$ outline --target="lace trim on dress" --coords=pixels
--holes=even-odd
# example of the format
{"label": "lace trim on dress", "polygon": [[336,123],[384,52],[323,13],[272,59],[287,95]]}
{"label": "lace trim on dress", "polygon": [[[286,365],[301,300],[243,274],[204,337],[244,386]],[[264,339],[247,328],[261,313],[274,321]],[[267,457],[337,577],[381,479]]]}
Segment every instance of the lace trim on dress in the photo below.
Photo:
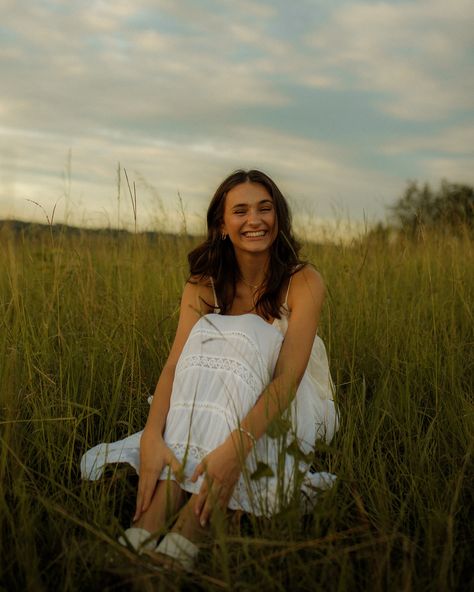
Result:
{"label": "lace trim on dress", "polygon": [[221,370],[230,372],[239,378],[249,386],[254,391],[260,389],[259,385],[250,371],[241,363],[234,359],[215,357],[198,354],[190,355],[181,360],[175,372],[180,372],[190,368],[205,368]]}
{"label": "lace trim on dress", "polygon": [[248,346],[250,347],[252,352],[255,357],[259,361],[261,366],[265,366],[265,362],[260,352],[260,349],[256,342],[246,333],[238,330],[227,330],[215,328],[213,327],[212,322],[205,317],[202,318],[211,325],[211,329],[206,326],[201,326],[196,329],[196,334],[202,335],[204,340],[238,338]]}
{"label": "lace trim on dress", "polygon": [[[199,446],[186,443],[171,443],[167,442],[167,445],[182,462],[185,458],[190,461],[193,467],[200,463],[205,456],[209,454],[211,450]],[[233,492],[233,497],[239,499],[248,499],[249,489],[241,477],[238,482],[237,482]],[[174,479],[173,475],[169,474],[171,478]]]}
{"label": "lace trim on dress", "polygon": [[[224,339],[228,337],[237,337],[241,339],[251,346],[258,353],[258,347],[254,340],[251,339],[248,334],[241,331],[233,330],[227,330],[214,328],[210,329],[208,327],[204,327],[200,326],[196,331],[197,332],[208,335],[209,340],[221,338]],[[203,317],[207,323],[208,323],[212,326],[212,321]]]}
{"label": "lace trim on dress", "polygon": [[[253,461],[247,461],[247,467],[241,475],[234,488],[231,499],[228,505],[230,509],[243,509],[261,515],[275,512],[280,504],[279,501],[284,504],[288,502],[293,491],[294,484],[291,478],[297,467],[291,458],[288,464],[282,471],[277,471],[279,475],[273,475],[269,478],[265,476],[255,479],[250,476],[255,467],[251,467]],[[173,442],[166,443],[182,463],[186,459],[185,465],[190,462],[189,470],[193,470],[211,450],[187,443]],[[198,493],[200,486],[200,482],[192,483],[187,479],[180,485],[184,489],[191,492]],[[277,495],[283,499],[272,499],[271,486],[269,491],[269,481],[279,481],[279,490]],[[175,476],[168,469],[166,477],[175,480]]]}
{"label": "lace trim on dress", "polygon": [[167,446],[173,450],[178,458],[184,458],[184,456],[191,456],[195,461],[200,462],[208,453],[209,455],[210,450],[197,445],[192,445],[188,443],[171,443],[167,441]]}
{"label": "lace trim on dress", "polygon": [[184,401],[174,402],[172,407],[169,412],[172,413],[177,409],[181,409],[202,410],[204,409],[215,413],[226,418],[229,414],[229,405],[225,406],[207,402],[205,403],[198,401],[195,400],[191,401]]}

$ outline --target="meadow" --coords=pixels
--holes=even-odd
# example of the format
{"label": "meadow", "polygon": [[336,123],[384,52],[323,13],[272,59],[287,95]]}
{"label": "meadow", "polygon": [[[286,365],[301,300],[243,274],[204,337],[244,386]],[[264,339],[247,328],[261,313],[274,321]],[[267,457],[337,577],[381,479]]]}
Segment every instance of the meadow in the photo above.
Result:
{"label": "meadow", "polygon": [[78,461],[85,450],[99,442],[115,440],[142,428],[147,414],[147,397],[152,393],[173,338],[178,316],[180,292],[187,276],[186,253],[198,239],[184,236],[70,232],[33,228],[15,234],[6,223],[0,230],[0,590],[212,590],[437,591],[474,589],[474,577],[469,565],[473,554],[473,489],[472,481],[474,364],[474,242],[468,237],[426,235],[418,242],[369,236],[344,244],[304,243],[304,256],[320,270],[328,288],[320,332],[328,350],[341,420],[339,431],[330,446],[317,445],[313,468],[337,474],[334,488],[321,493],[315,510],[303,516],[297,503],[268,521],[241,515],[226,531],[217,525],[214,540],[203,545],[197,570],[190,574],[157,571],[147,557],[138,557],[115,541],[133,513],[136,477],[122,465],[97,482],[81,482]]}

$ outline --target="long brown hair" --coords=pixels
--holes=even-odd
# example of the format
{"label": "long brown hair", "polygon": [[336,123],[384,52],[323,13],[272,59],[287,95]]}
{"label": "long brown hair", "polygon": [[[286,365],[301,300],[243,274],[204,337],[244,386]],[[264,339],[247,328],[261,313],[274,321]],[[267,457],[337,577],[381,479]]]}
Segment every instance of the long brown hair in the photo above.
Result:
{"label": "long brown hair", "polygon": [[222,240],[221,230],[227,193],[236,186],[249,181],[263,185],[271,196],[275,210],[278,227],[278,234],[271,246],[269,266],[267,277],[255,305],[256,313],[266,318],[280,318],[281,292],[283,283],[303,264],[298,255],[300,247],[293,234],[291,223],[291,214],[287,201],[273,180],[266,174],[258,170],[237,170],[226,178],[218,187],[209,205],[207,213],[207,239],[188,254],[188,259],[191,277],[199,281],[211,278],[213,279],[220,310],[223,315],[229,310],[235,296],[236,284],[240,277],[239,270],[233,246],[229,238]]}

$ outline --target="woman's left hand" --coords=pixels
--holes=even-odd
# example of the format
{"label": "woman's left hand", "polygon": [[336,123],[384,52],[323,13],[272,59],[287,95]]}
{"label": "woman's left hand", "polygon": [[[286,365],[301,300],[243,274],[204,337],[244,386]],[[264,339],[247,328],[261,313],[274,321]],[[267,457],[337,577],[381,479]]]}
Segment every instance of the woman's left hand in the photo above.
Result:
{"label": "woman's left hand", "polygon": [[199,477],[204,474],[204,479],[195,503],[194,509],[197,516],[202,527],[206,526],[216,502],[222,509],[226,508],[239,477],[242,469],[242,465],[241,460],[232,440],[228,439],[222,444],[203,458],[196,468],[191,479],[192,482],[196,482]]}

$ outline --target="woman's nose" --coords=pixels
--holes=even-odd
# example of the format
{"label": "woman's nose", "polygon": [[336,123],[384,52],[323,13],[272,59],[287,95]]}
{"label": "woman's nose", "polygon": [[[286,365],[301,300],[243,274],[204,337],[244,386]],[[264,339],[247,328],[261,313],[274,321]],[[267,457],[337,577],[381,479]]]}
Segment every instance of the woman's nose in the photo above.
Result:
{"label": "woman's nose", "polygon": [[250,210],[248,214],[248,222],[250,225],[257,226],[260,224],[260,216],[259,212],[254,210]]}

